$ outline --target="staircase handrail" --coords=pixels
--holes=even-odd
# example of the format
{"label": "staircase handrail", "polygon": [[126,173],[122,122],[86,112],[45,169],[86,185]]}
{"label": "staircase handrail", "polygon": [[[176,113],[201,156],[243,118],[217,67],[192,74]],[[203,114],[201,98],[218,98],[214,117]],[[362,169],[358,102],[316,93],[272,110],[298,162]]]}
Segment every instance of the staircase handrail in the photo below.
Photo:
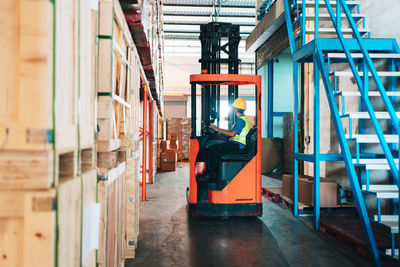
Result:
{"label": "staircase handrail", "polygon": [[[392,153],[387,143],[374,111],[368,97],[364,92],[363,83],[356,67],[354,61],[348,48],[346,47],[343,34],[337,23],[338,21],[335,15],[329,0],[324,0],[329,14],[343,49],[359,90],[361,94],[361,98],[367,110],[383,151],[390,167],[391,172],[397,184],[399,184],[398,178],[399,172],[394,160]],[[345,13],[361,51],[377,87],[380,93],[385,106],[389,114],[397,134],[399,134],[399,122],[392,105],[376,70],[368,51],[363,44],[361,36],[355,24],[348,6],[345,0],[336,0],[336,4],[337,6],[341,5]],[[338,10],[340,10],[339,6]]]}

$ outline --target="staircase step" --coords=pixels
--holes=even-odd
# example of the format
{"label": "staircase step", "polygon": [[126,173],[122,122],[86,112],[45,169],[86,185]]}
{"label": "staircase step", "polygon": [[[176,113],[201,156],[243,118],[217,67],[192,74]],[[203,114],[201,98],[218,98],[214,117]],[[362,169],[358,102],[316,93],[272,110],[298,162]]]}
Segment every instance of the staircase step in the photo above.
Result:
{"label": "staircase step", "polygon": [[375,223],[378,223],[385,226],[391,230],[391,233],[395,234],[399,233],[398,221],[398,217],[395,215],[381,215],[381,220],[382,221],[378,222],[378,216],[376,215],[374,215],[374,219]]}
{"label": "staircase step", "polygon": [[[336,29],[334,28],[319,28],[319,33],[322,34],[334,34],[336,33]],[[353,32],[351,28],[342,28],[341,30],[343,34],[352,34]],[[370,30],[365,28],[358,28],[358,30],[360,33],[362,35],[367,33],[371,31]],[[306,33],[308,34],[312,34],[315,32],[315,28],[306,28]]]}
{"label": "staircase step", "polygon": [[[400,77],[400,72],[398,71],[392,71],[394,72],[388,71],[379,71],[377,72],[379,77]],[[332,72],[329,74],[339,77],[353,77],[353,73],[350,71],[334,71],[336,72]],[[364,76],[363,72],[358,72],[360,76]],[[368,74],[370,78],[372,75],[370,72]]]}
{"label": "staircase step", "polygon": [[[358,143],[379,143],[379,140],[377,135],[371,134],[352,134],[352,137],[350,138],[348,133],[347,135],[346,133],[346,139],[356,139]],[[388,143],[398,143],[399,141],[399,136],[397,135],[384,135],[385,139]]]}
{"label": "staircase step", "polygon": [[[331,18],[329,14],[327,13],[320,13],[318,18],[319,18],[320,21],[331,21]],[[361,19],[365,17],[365,15],[359,14],[352,14],[353,19],[356,21]],[[313,21],[315,20],[315,16],[314,14],[310,15],[307,14],[306,16],[306,20],[309,21]],[[341,18],[345,19],[347,18],[345,14],[343,14],[342,13]]]}
{"label": "staircase step", "polygon": [[[392,256],[392,250],[390,249],[386,249],[385,252],[386,255],[391,256]],[[399,250],[397,249],[395,249],[395,257],[398,257],[399,253]]]}
{"label": "staircase step", "polygon": [[[388,221],[398,221],[398,215],[381,215],[381,220]],[[374,215],[374,221],[378,221],[378,215]]]}
{"label": "staircase step", "polygon": [[[361,93],[358,91],[338,91],[334,94],[336,95],[351,96],[358,97],[356,96],[361,96]],[[400,96],[400,91],[386,91],[387,95],[390,96]],[[368,96],[377,96],[375,97],[381,96],[379,92],[380,91],[368,91]]]}
{"label": "staircase step", "polygon": [[378,222],[381,224],[389,228],[391,232],[391,233],[395,234],[399,233],[398,226],[398,221],[387,221],[381,220],[381,222]]}
{"label": "staircase step", "polygon": [[382,199],[398,199],[399,196],[398,191],[399,190],[394,191],[390,191],[372,190],[363,190],[363,192],[375,194],[377,198]]}
{"label": "staircase step", "polygon": [[[369,190],[384,191],[394,191],[398,190],[398,189],[397,185],[385,184],[372,184],[370,185],[369,186]],[[362,190],[367,190],[366,187],[367,189],[366,185],[362,185]]]}
{"label": "staircase step", "polygon": [[[372,159],[359,159],[359,163],[357,163],[357,159],[353,159],[353,163],[357,165],[365,165],[365,168],[368,170],[390,170],[390,167],[385,158],[381,159],[376,159],[370,158]],[[398,159],[394,159],[396,165],[398,166]],[[372,190],[371,187],[370,190]]]}
{"label": "staircase step", "polygon": [[[346,4],[350,7],[355,6],[360,4],[360,1],[346,1]],[[314,7],[315,5],[315,1],[306,0],[306,7]],[[326,6],[326,5],[325,1],[318,1],[319,5],[322,6]],[[329,2],[332,6],[336,6],[336,1],[329,1]],[[303,1],[298,1],[299,6],[302,6]]]}
{"label": "staircase step", "polygon": [[[369,56],[373,59],[400,59],[400,54],[392,53],[370,53]],[[327,57],[330,58],[341,59],[345,59],[346,57],[347,56],[343,53],[327,53]],[[361,53],[351,53],[351,57],[354,59],[361,58],[363,58],[363,54]]]}
{"label": "staircase step", "polygon": [[[348,112],[344,113],[344,114],[340,112],[340,116],[347,116],[347,115],[352,119],[370,119],[369,113],[367,112]],[[376,115],[377,119],[390,119],[389,113],[387,112],[375,112],[375,117]],[[400,112],[396,112],[397,117],[400,118]]]}

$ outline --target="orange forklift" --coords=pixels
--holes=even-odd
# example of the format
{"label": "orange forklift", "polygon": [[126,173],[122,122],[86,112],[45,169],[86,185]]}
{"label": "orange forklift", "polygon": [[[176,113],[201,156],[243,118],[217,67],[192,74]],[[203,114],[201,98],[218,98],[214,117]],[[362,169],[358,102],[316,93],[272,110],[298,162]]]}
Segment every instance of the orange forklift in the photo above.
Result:
{"label": "orange forklift", "polygon": [[[189,215],[194,216],[262,216],[261,188],[261,133],[258,126],[261,125],[261,111],[260,106],[261,102],[261,76],[253,75],[225,74],[201,74],[190,76],[191,87],[192,129],[190,143],[190,182],[187,194]],[[246,137],[246,153],[234,154],[221,154],[217,174],[216,180],[201,182],[196,179],[196,161],[198,152],[202,148],[227,141],[226,136],[216,132],[202,122],[203,127],[198,131],[196,123],[196,113],[197,109],[196,105],[197,85],[205,86],[216,85],[240,86],[245,85],[255,85],[255,101],[256,117],[255,121],[256,125],[249,131]]]}
{"label": "orange forklift", "polygon": [[[196,216],[261,216],[262,212],[261,191],[261,134],[259,126],[261,125],[261,77],[256,75],[238,75],[240,59],[238,57],[238,47],[240,40],[239,26],[228,23],[211,22],[200,26],[200,37],[202,52],[200,61],[202,74],[190,76],[191,90],[191,105],[192,129],[190,143],[190,182],[187,194],[189,215]],[[203,172],[195,167],[200,149],[207,148],[213,145],[220,144],[228,141],[228,137],[217,132],[209,127],[214,122],[218,128],[221,122],[221,90],[227,90],[227,100],[230,106],[239,96],[239,87],[255,93],[251,97],[255,104],[255,126],[246,134],[246,149],[237,154],[220,154],[216,173],[212,180],[204,180],[199,176]],[[236,119],[232,109],[227,115],[228,127],[230,130]],[[200,95],[201,101],[200,111],[201,117],[197,121],[197,95]],[[206,167],[204,162],[199,162],[198,166],[202,165],[203,171]],[[220,73],[227,70],[227,74]]]}

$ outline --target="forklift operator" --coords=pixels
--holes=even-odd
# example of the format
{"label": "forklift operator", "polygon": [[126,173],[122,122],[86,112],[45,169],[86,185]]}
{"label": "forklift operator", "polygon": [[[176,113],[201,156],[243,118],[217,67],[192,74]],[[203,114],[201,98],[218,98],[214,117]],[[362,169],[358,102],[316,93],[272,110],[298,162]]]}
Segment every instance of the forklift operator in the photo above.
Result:
{"label": "forklift operator", "polygon": [[[221,129],[214,125],[208,127],[226,136],[230,137],[229,141],[221,144],[217,144],[200,150],[197,157],[196,169],[202,171],[198,171],[198,174],[203,174],[196,179],[203,182],[216,179],[216,174],[217,168],[220,158],[219,154],[239,154],[247,152],[246,137],[251,128],[248,120],[244,113],[246,109],[246,101],[242,98],[238,97],[232,104],[237,119],[231,130]],[[205,170],[203,169],[205,164]]]}

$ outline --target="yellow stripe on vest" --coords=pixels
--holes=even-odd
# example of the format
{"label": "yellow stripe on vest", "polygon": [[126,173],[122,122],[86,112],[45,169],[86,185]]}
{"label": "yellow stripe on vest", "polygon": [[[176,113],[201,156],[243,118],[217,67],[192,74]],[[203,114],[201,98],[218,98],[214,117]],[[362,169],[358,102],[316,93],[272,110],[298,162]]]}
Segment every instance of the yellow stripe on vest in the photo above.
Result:
{"label": "yellow stripe on vest", "polygon": [[[242,130],[240,134],[238,134],[231,138],[231,140],[242,144],[245,145],[246,145],[246,137],[251,128],[250,125],[250,124],[246,116],[244,115],[243,115],[238,118],[244,119],[245,125]],[[234,127],[236,123],[232,126]]]}

